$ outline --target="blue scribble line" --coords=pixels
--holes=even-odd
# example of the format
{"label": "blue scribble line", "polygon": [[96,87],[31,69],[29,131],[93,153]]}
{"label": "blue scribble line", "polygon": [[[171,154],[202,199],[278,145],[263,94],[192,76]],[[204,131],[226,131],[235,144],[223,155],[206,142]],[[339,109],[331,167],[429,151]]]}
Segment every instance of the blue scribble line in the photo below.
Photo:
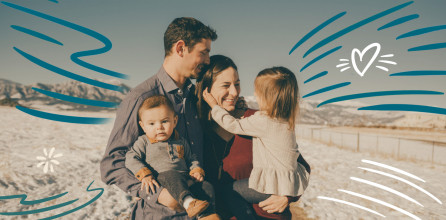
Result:
{"label": "blue scribble line", "polygon": [[320,89],[307,94],[302,97],[305,98],[319,94],[326,92],[343,87],[347,86],[351,84],[351,82],[345,82],[341,83],[325,87]]}
{"label": "blue scribble line", "polygon": [[410,71],[394,73],[393,73],[388,76],[429,76],[427,75],[433,76],[446,75],[446,70],[418,70],[414,71]]}
{"label": "blue scribble line", "polygon": [[301,45],[317,33],[324,28],[330,24],[346,14],[346,12],[345,11],[338,14],[327,20],[312,30],[308,33],[294,45],[292,49],[290,50],[289,55]]}
{"label": "blue scribble line", "polygon": [[425,45],[420,46],[411,48],[408,49],[409,52],[416,51],[433,50],[437,49],[441,49],[446,48],[446,42],[442,43],[437,43]]}
{"label": "blue scribble line", "polygon": [[445,93],[436,91],[418,90],[397,90],[393,91],[385,91],[371,92],[354,94],[342,96],[330,99],[320,103],[317,107],[320,107],[327,104],[332,103],[344,101],[348,100],[365,98],[372,97],[382,96],[399,95],[445,95],[443,94]]}
{"label": "blue scribble line", "polygon": [[41,111],[27,108],[20,106],[16,106],[17,109],[23,112],[31,115],[37,117],[50,120],[62,122],[81,124],[104,124],[110,121],[112,119],[108,118],[104,118],[84,117],[71,116],[55,114]]}
{"label": "blue scribble line", "polygon": [[[100,191],[97,195],[87,202],[77,207],[59,214],[41,219],[48,220],[58,218],[70,214],[79,210],[91,204],[101,197],[104,191],[104,188],[99,188],[89,189],[94,182],[93,180],[89,185],[86,190],[87,192]],[[44,208],[32,210],[16,212],[0,212],[0,215],[5,215],[9,216],[14,215],[27,215],[39,213],[48,211],[60,208],[72,204],[80,199],[75,199],[73,200]],[[10,199],[21,198],[21,204],[26,205],[32,205],[41,203],[56,199],[63,196],[69,192],[66,192],[61,194],[43,199],[31,201],[24,201],[28,197],[24,194],[20,195],[6,196],[1,196],[0,199],[5,199],[3,200]]]}
{"label": "blue scribble line", "polygon": [[8,215],[6,216],[15,215],[26,215],[39,213],[49,211],[63,207],[71,204],[77,201],[79,199],[76,199],[63,203],[51,206],[39,209],[25,211],[15,212],[1,212],[0,215]]}
{"label": "blue scribble line", "polygon": [[405,16],[397,19],[386,24],[377,29],[377,31],[379,31],[392,27],[402,24],[415,19],[419,18],[419,15],[417,14],[413,14],[411,15]]}
{"label": "blue scribble line", "polygon": [[52,16],[21,6],[8,2],[2,1],[2,4],[12,8],[44,19],[61,25],[72,29],[87,35],[96,39],[104,44],[104,47],[96,49],[84,51],[77,52],[72,54],[70,58],[74,62],[79,65],[91,70],[107,75],[119,78],[126,79],[128,78],[128,75],[109,70],[101,67],[96,66],[81,60],[79,58],[87,56],[97,55],[105,53],[109,51],[112,47],[112,43],[108,38],[101,34],[95,31],[73,23]]}
{"label": "blue scribble line", "polygon": [[339,47],[336,47],[322,54],[310,61],[303,67],[301,68],[300,72],[301,72],[313,64],[324,58],[329,55],[337,51],[343,47],[341,46],[337,46]]}
{"label": "blue scribble line", "polygon": [[308,50],[304,55],[304,58],[316,50],[327,44],[348,33],[367,24],[376,20],[383,17],[393,13],[403,8],[404,8],[413,3],[413,1],[410,1],[403,4],[394,7],[374,15],[370,17],[360,21],[342,30],[341,30],[319,42]]}
{"label": "blue scribble line", "polygon": [[59,93],[54,92],[37,88],[33,87],[32,88],[32,89],[38,92],[51,97],[65,101],[71,102],[79,104],[94,106],[109,108],[117,108],[118,104],[118,103],[102,101],[94,100],[87,99],[70,96]]}
{"label": "blue scribble line", "polygon": [[70,214],[83,208],[91,204],[101,197],[104,191],[104,189],[102,188],[98,188],[90,189],[90,187],[94,182],[93,180],[87,188],[87,192],[100,191],[97,195],[86,203],[71,210],[61,213],[57,215],[41,219],[44,220],[49,220],[57,218]]}
{"label": "blue scribble line", "polygon": [[317,74],[313,76],[305,81],[304,80],[304,84],[305,84],[314,80],[321,77],[326,75],[328,72],[329,71],[324,71],[322,72]]}
{"label": "blue scribble line", "polygon": [[57,195],[42,199],[29,201],[26,201],[27,197],[27,195],[25,194],[14,195],[8,196],[0,196],[0,200],[17,199],[21,199],[20,204],[25,205],[33,205],[42,203],[50,201],[61,197],[67,194],[69,192],[65,192]]}
{"label": "blue scribble line", "polygon": [[15,25],[11,25],[11,29],[12,28],[16,30],[24,33],[35,37],[49,42],[63,46],[63,44],[59,41],[51,37],[36,31],[19,26]]}
{"label": "blue scribble line", "polygon": [[358,110],[368,110],[389,111],[402,111],[421,112],[428,113],[441,114],[446,115],[446,109],[437,107],[420,105],[406,104],[382,104],[380,105],[376,105],[358,108]]}
{"label": "blue scribble line", "polygon": [[439,25],[441,26],[437,26],[427,27],[415,30],[408,32],[397,37],[396,40],[405,38],[410,37],[416,36],[428,33],[437,31],[446,29],[446,25]]}
{"label": "blue scribble line", "polygon": [[44,68],[53,72],[64,76],[68,78],[88,84],[106,89],[117,91],[123,91],[122,87],[114,85],[109,84],[88,78],[71,72],[58,67],[48,63],[34,56],[19,49],[15,47],[14,46],[14,50],[18,52],[21,55],[30,61]]}
{"label": "blue scribble line", "polygon": [[60,3],[56,0],[47,0],[55,3]]}

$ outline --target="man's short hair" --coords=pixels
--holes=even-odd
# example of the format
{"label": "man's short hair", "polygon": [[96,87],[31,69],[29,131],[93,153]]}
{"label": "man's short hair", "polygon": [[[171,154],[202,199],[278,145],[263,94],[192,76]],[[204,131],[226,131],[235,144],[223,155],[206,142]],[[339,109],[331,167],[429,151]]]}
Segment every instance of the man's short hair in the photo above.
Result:
{"label": "man's short hair", "polygon": [[200,42],[203,39],[209,39],[213,41],[217,39],[216,31],[209,26],[205,26],[203,23],[196,19],[191,17],[181,17],[173,20],[169,25],[164,35],[164,40],[165,56],[170,55],[173,45],[180,40],[184,41],[189,50],[192,50],[196,43]]}
{"label": "man's short hair", "polygon": [[141,120],[141,116],[143,111],[161,106],[166,105],[170,111],[171,111],[175,114],[174,108],[172,102],[166,97],[162,95],[154,95],[144,100],[144,101],[139,108],[138,113],[138,120]]}

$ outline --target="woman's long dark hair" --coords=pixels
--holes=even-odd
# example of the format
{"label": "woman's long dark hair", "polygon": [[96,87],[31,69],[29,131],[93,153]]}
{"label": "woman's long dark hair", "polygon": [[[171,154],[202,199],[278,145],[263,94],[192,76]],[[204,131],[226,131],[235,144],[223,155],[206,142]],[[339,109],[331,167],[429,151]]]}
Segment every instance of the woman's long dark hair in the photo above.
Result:
{"label": "woman's long dark hair", "polygon": [[202,128],[206,129],[209,124],[211,119],[210,116],[210,108],[208,104],[204,101],[203,96],[203,92],[207,87],[209,92],[212,87],[213,83],[214,83],[217,76],[223,71],[230,67],[234,68],[237,72],[237,67],[231,59],[225,56],[221,55],[214,55],[210,57],[210,63],[205,71],[201,73],[197,79],[196,84],[196,89],[195,91],[197,99],[197,107],[198,115],[202,123],[205,127]]}

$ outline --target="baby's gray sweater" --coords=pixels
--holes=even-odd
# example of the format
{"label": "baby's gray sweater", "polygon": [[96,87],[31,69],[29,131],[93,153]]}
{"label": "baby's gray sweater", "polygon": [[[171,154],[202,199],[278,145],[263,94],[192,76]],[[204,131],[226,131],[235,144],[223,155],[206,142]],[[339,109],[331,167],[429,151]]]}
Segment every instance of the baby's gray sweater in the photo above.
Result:
{"label": "baby's gray sweater", "polygon": [[131,148],[126,155],[125,166],[136,175],[141,168],[147,167],[153,171],[160,173],[165,171],[174,170],[186,173],[195,168],[200,167],[196,155],[192,153],[186,140],[181,137],[177,140],[170,139],[166,141],[151,143],[148,137],[145,134],[140,136]]}

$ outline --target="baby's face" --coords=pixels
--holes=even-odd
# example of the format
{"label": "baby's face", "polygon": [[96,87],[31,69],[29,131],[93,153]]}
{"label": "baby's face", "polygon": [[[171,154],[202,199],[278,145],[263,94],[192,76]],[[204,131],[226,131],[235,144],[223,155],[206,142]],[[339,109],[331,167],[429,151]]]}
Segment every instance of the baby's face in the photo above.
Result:
{"label": "baby's face", "polygon": [[172,134],[175,127],[177,123],[178,118],[167,106],[163,105],[143,111],[141,115],[141,119],[139,123],[149,139],[159,141],[165,141],[169,139]]}

